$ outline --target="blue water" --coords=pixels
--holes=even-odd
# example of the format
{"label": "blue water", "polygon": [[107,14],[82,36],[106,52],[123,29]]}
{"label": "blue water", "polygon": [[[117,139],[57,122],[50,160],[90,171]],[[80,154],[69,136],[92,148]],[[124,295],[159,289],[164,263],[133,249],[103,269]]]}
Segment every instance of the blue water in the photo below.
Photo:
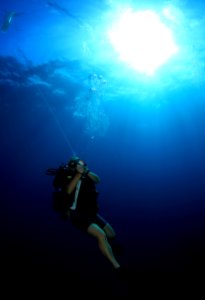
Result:
{"label": "blue water", "polygon": [[[5,272],[17,274],[19,269],[28,274],[71,274],[75,280],[81,280],[87,287],[85,278],[89,278],[96,284],[106,277],[113,281],[110,265],[100,253],[94,240],[75,229],[69,222],[63,222],[51,207],[52,177],[44,175],[47,168],[56,168],[75,153],[87,162],[89,168],[100,176],[101,182],[98,187],[101,214],[113,225],[124,248],[122,262],[132,266],[138,277],[160,274],[198,274],[204,267],[203,259],[205,247],[204,189],[205,169],[204,72],[204,17],[201,13],[204,2],[171,1],[179,21],[176,25],[181,48],[179,55],[158,70],[155,76],[149,77],[139,74],[112,56],[108,45],[101,44],[105,23],[110,12],[121,1],[78,1],[58,1],[72,16],[46,6],[46,1],[17,1],[9,1],[1,7],[1,19],[2,23],[6,11],[24,12],[13,19],[7,32],[0,32],[0,125],[1,211],[1,237],[5,260]],[[135,1],[128,1],[137,9],[149,8],[159,10],[164,6],[163,1],[148,1],[144,7]],[[110,283],[110,293],[117,288]]]}

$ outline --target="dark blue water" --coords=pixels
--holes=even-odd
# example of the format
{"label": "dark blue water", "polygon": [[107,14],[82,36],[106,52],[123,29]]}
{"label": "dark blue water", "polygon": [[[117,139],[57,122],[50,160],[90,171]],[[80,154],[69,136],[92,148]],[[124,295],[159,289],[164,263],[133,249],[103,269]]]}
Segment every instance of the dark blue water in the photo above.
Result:
{"label": "dark blue water", "polygon": [[[87,52],[83,54],[79,51],[82,38],[87,39],[89,51],[93,50],[92,40],[98,52],[103,50],[90,31],[80,31],[79,36],[72,40],[72,32],[76,29],[75,18],[62,19],[71,26],[68,32],[68,42],[63,42],[65,31],[55,45],[54,41],[59,34],[55,23],[66,16],[51,14],[37,21],[40,16],[45,16],[45,6],[43,1],[31,1],[33,16],[29,21],[28,4],[17,1],[9,1],[8,6],[3,9],[25,11],[25,17],[19,15],[6,33],[1,33],[0,72],[0,128],[1,210],[1,245],[5,267],[5,274],[19,277],[19,272],[31,278],[45,278],[50,276],[55,279],[58,274],[71,278],[70,285],[76,289],[78,281],[89,295],[91,281],[99,290],[104,279],[108,277],[107,291],[111,294],[127,292],[127,286],[120,289],[112,273],[111,267],[98,250],[96,242],[90,237],[74,228],[69,222],[63,222],[52,208],[51,200],[52,188],[52,176],[46,176],[45,171],[49,168],[57,168],[61,163],[65,163],[74,152],[88,163],[89,168],[100,176],[101,182],[98,187],[99,193],[100,212],[113,226],[124,249],[124,254],[120,259],[135,270],[135,279],[169,275],[190,277],[204,269],[205,234],[204,203],[205,193],[204,186],[205,172],[204,71],[201,62],[205,45],[203,40],[204,32],[200,31],[202,19],[199,12],[204,3],[194,2],[194,10],[190,13],[191,6],[183,2],[179,8],[184,14],[183,27],[192,20],[193,32],[189,33],[189,45],[184,48],[188,53],[187,58],[182,55],[165,69],[158,72],[155,79],[142,79],[140,75],[131,75],[133,71],[128,72],[127,67],[119,74],[122,64],[118,65],[97,56],[96,60]],[[79,1],[70,3],[70,8],[75,16],[80,15],[87,21],[93,20],[91,28],[96,34],[95,19],[100,13],[109,11],[108,1],[88,1],[87,6]],[[195,29],[198,33],[193,51],[192,45]],[[148,7],[154,8],[153,1],[149,1]],[[70,51],[70,58],[65,56],[66,51]],[[187,37],[183,28],[185,44]],[[66,5],[64,0],[61,5]]]}

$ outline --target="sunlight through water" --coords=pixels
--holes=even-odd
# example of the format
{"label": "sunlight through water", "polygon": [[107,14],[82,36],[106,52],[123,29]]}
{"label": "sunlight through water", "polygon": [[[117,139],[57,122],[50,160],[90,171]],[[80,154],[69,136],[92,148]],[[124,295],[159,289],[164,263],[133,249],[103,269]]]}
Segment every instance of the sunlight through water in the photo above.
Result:
{"label": "sunlight through water", "polygon": [[120,60],[125,62],[139,72],[149,75],[153,75],[155,71],[174,55],[179,51],[174,39],[172,32],[166,25],[162,23],[159,16],[155,12],[150,10],[138,11],[133,11],[130,9],[123,13],[119,19],[112,27],[109,31],[108,34],[110,41],[116,51],[118,52]]}

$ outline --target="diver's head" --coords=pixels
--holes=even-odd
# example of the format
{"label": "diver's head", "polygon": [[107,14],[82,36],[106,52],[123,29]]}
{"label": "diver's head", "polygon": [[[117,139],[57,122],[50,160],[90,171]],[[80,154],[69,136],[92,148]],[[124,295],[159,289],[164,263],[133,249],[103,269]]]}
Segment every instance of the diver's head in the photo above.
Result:
{"label": "diver's head", "polygon": [[79,160],[80,160],[80,158],[76,156],[72,156],[68,162],[68,166],[72,169],[75,169]]}
{"label": "diver's head", "polygon": [[86,163],[77,156],[72,156],[68,163],[69,168],[74,169],[72,170],[76,169],[76,167],[77,165],[86,166]]}

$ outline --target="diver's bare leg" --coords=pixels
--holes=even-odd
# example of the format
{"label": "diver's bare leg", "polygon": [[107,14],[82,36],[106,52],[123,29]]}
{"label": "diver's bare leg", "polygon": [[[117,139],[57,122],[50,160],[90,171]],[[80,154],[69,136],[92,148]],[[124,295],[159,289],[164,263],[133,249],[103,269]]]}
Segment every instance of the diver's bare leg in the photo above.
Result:
{"label": "diver's bare leg", "polygon": [[100,227],[95,224],[91,224],[88,228],[87,232],[94,237],[97,238],[98,242],[99,248],[102,253],[111,263],[115,269],[119,268],[120,266],[119,262],[116,259],[114,255],[111,247],[107,239],[106,234]]}

